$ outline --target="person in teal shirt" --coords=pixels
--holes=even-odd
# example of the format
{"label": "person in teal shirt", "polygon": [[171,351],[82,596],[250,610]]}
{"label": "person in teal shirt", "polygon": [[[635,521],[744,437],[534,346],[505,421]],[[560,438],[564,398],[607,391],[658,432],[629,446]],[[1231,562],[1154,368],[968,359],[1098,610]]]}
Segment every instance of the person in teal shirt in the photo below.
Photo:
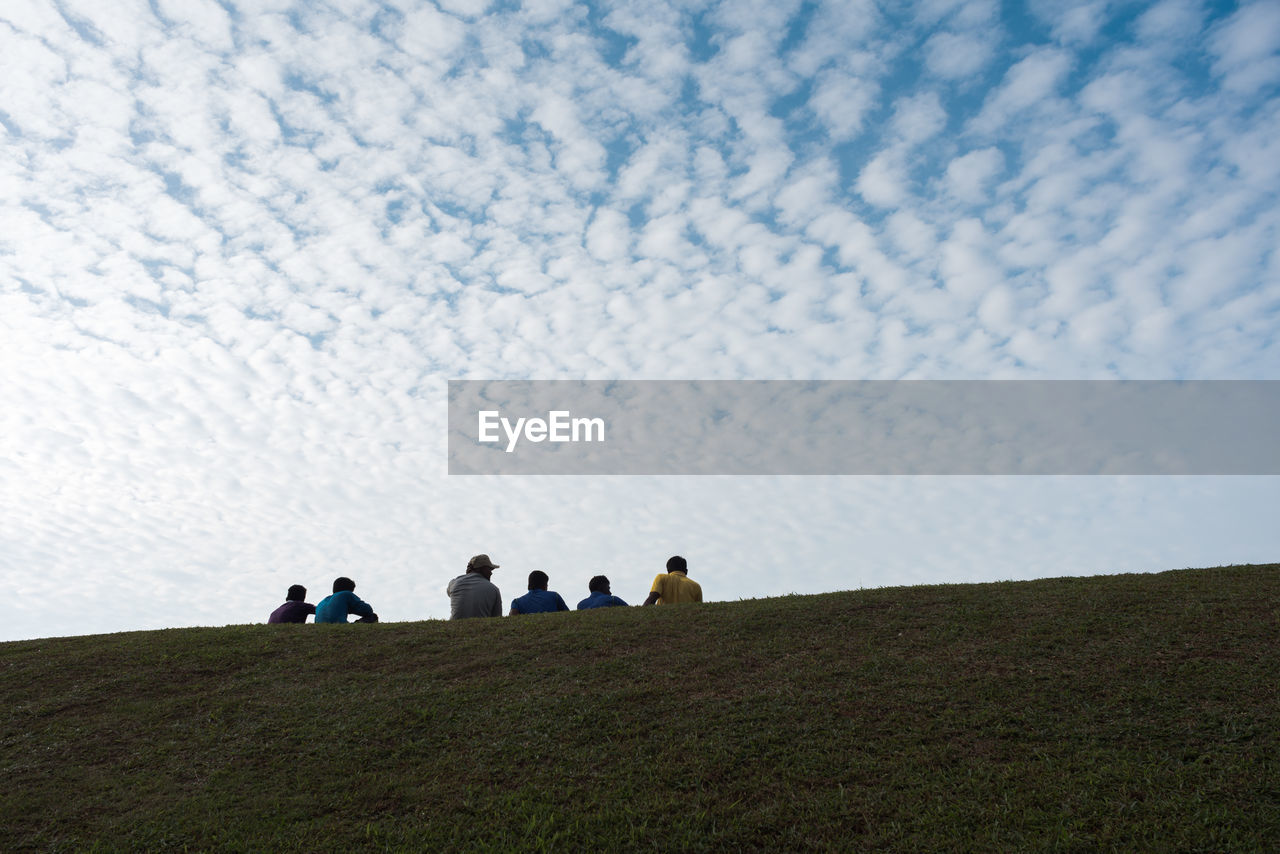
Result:
{"label": "person in teal shirt", "polygon": [[354,614],[361,618],[356,622],[378,622],[378,617],[369,604],[363,601],[354,594],[355,582],[347,577],[338,577],[333,584],[333,593],[316,605],[315,616],[315,623],[347,623],[349,615]]}

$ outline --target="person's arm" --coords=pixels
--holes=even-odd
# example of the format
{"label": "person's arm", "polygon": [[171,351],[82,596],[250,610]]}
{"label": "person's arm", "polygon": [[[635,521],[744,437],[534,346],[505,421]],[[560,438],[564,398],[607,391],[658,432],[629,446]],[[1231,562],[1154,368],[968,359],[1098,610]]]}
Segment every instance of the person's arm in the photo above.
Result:
{"label": "person's arm", "polygon": [[555,595],[557,604],[557,611],[566,611],[570,610],[560,594],[556,593]]}
{"label": "person's arm", "polygon": [[500,591],[495,587],[491,603],[490,612],[488,616],[501,618],[502,614],[502,601]]}
{"label": "person's arm", "polygon": [[352,593],[349,600],[348,609],[349,613],[359,614],[362,617],[364,622],[377,622],[378,618],[371,606]]}
{"label": "person's arm", "polygon": [[648,597],[642,605],[647,606],[656,604],[661,595],[662,584],[665,578],[665,574],[658,574],[655,578],[651,586],[651,590]]}

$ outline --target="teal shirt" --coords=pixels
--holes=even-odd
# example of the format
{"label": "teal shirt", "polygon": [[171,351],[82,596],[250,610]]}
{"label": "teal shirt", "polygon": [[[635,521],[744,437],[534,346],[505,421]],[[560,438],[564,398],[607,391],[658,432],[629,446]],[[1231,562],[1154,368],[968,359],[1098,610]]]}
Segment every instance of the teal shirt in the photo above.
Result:
{"label": "teal shirt", "polygon": [[324,599],[316,606],[315,617],[315,623],[347,623],[349,614],[354,614],[364,617],[370,616],[374,613],[372,607],[357,597],[353,592],[344,590],[332,594]]}

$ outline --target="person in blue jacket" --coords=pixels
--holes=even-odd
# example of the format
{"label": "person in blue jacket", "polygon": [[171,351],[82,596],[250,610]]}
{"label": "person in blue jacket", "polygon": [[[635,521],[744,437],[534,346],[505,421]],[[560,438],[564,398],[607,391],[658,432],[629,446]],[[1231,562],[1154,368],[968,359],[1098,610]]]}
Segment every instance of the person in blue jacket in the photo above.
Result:
{"label": "person in blue jacket", "polygon": [[604,607],[627,606],[626,602],[619,597],[611,594],[609,579],[605,576],[599,575],[592,578],[589,582],[589,590],[591,595],[578,603],[577,609],[581,610]]}
{"label": "person in blue jacket", "polygon": [[548,591],[549,577],[544,571],[534,570],[528,576],[528,593],[512,600],[510,615],[563,611],[569,611],[568,607],[558,592]]}
{"label": "person in blue jacket", "polygon": [[348,615],[355,614],[361,618],[356,622],[378,622],[378,617],[369,604],[363,601],[354,594],[355,582],[349,578],[339,577],[333,582],[333,593],[316,605],[315,616],[315,623],[348,623]]}

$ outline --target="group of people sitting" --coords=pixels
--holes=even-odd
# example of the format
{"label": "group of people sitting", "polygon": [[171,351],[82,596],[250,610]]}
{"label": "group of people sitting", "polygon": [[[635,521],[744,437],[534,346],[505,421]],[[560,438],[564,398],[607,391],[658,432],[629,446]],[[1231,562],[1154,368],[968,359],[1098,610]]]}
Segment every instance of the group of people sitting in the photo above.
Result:
{"label": "group of people sitting", "polygon": [[[267,623],[305,623],[308,616],[314,615],[315,623],[347,623],[353,615],[357,622],[378,622],[378,617],[370,605],[355,595],[355,582],[348,577],[338,577],[333,584],[333,593],[314,605],[306,602],[306,587],[296,584],[289,587],[285,602],[271,613]],[[451,605],[450,619],[503,616],[503,600],[499,588],[491,581],[493,572],[500,567],[485,554],[479,554],[469,560],[466,573],[451,580],[446,589]],[[682,556],[673,556],[666,563],[666,572],[656,575],[644,605],[702,602],[701,586],[688,578],[687,561]],[[559,593],[549,590],[549,577],[544,571],[534,570],[528,575],[528,592],[512,600],[508,614],[513,615],[571,610]],[[589,579],[589,595],[577,604],[577,610],[623,606],[629,604],[611,592],[609,579],[601,574]]]}

